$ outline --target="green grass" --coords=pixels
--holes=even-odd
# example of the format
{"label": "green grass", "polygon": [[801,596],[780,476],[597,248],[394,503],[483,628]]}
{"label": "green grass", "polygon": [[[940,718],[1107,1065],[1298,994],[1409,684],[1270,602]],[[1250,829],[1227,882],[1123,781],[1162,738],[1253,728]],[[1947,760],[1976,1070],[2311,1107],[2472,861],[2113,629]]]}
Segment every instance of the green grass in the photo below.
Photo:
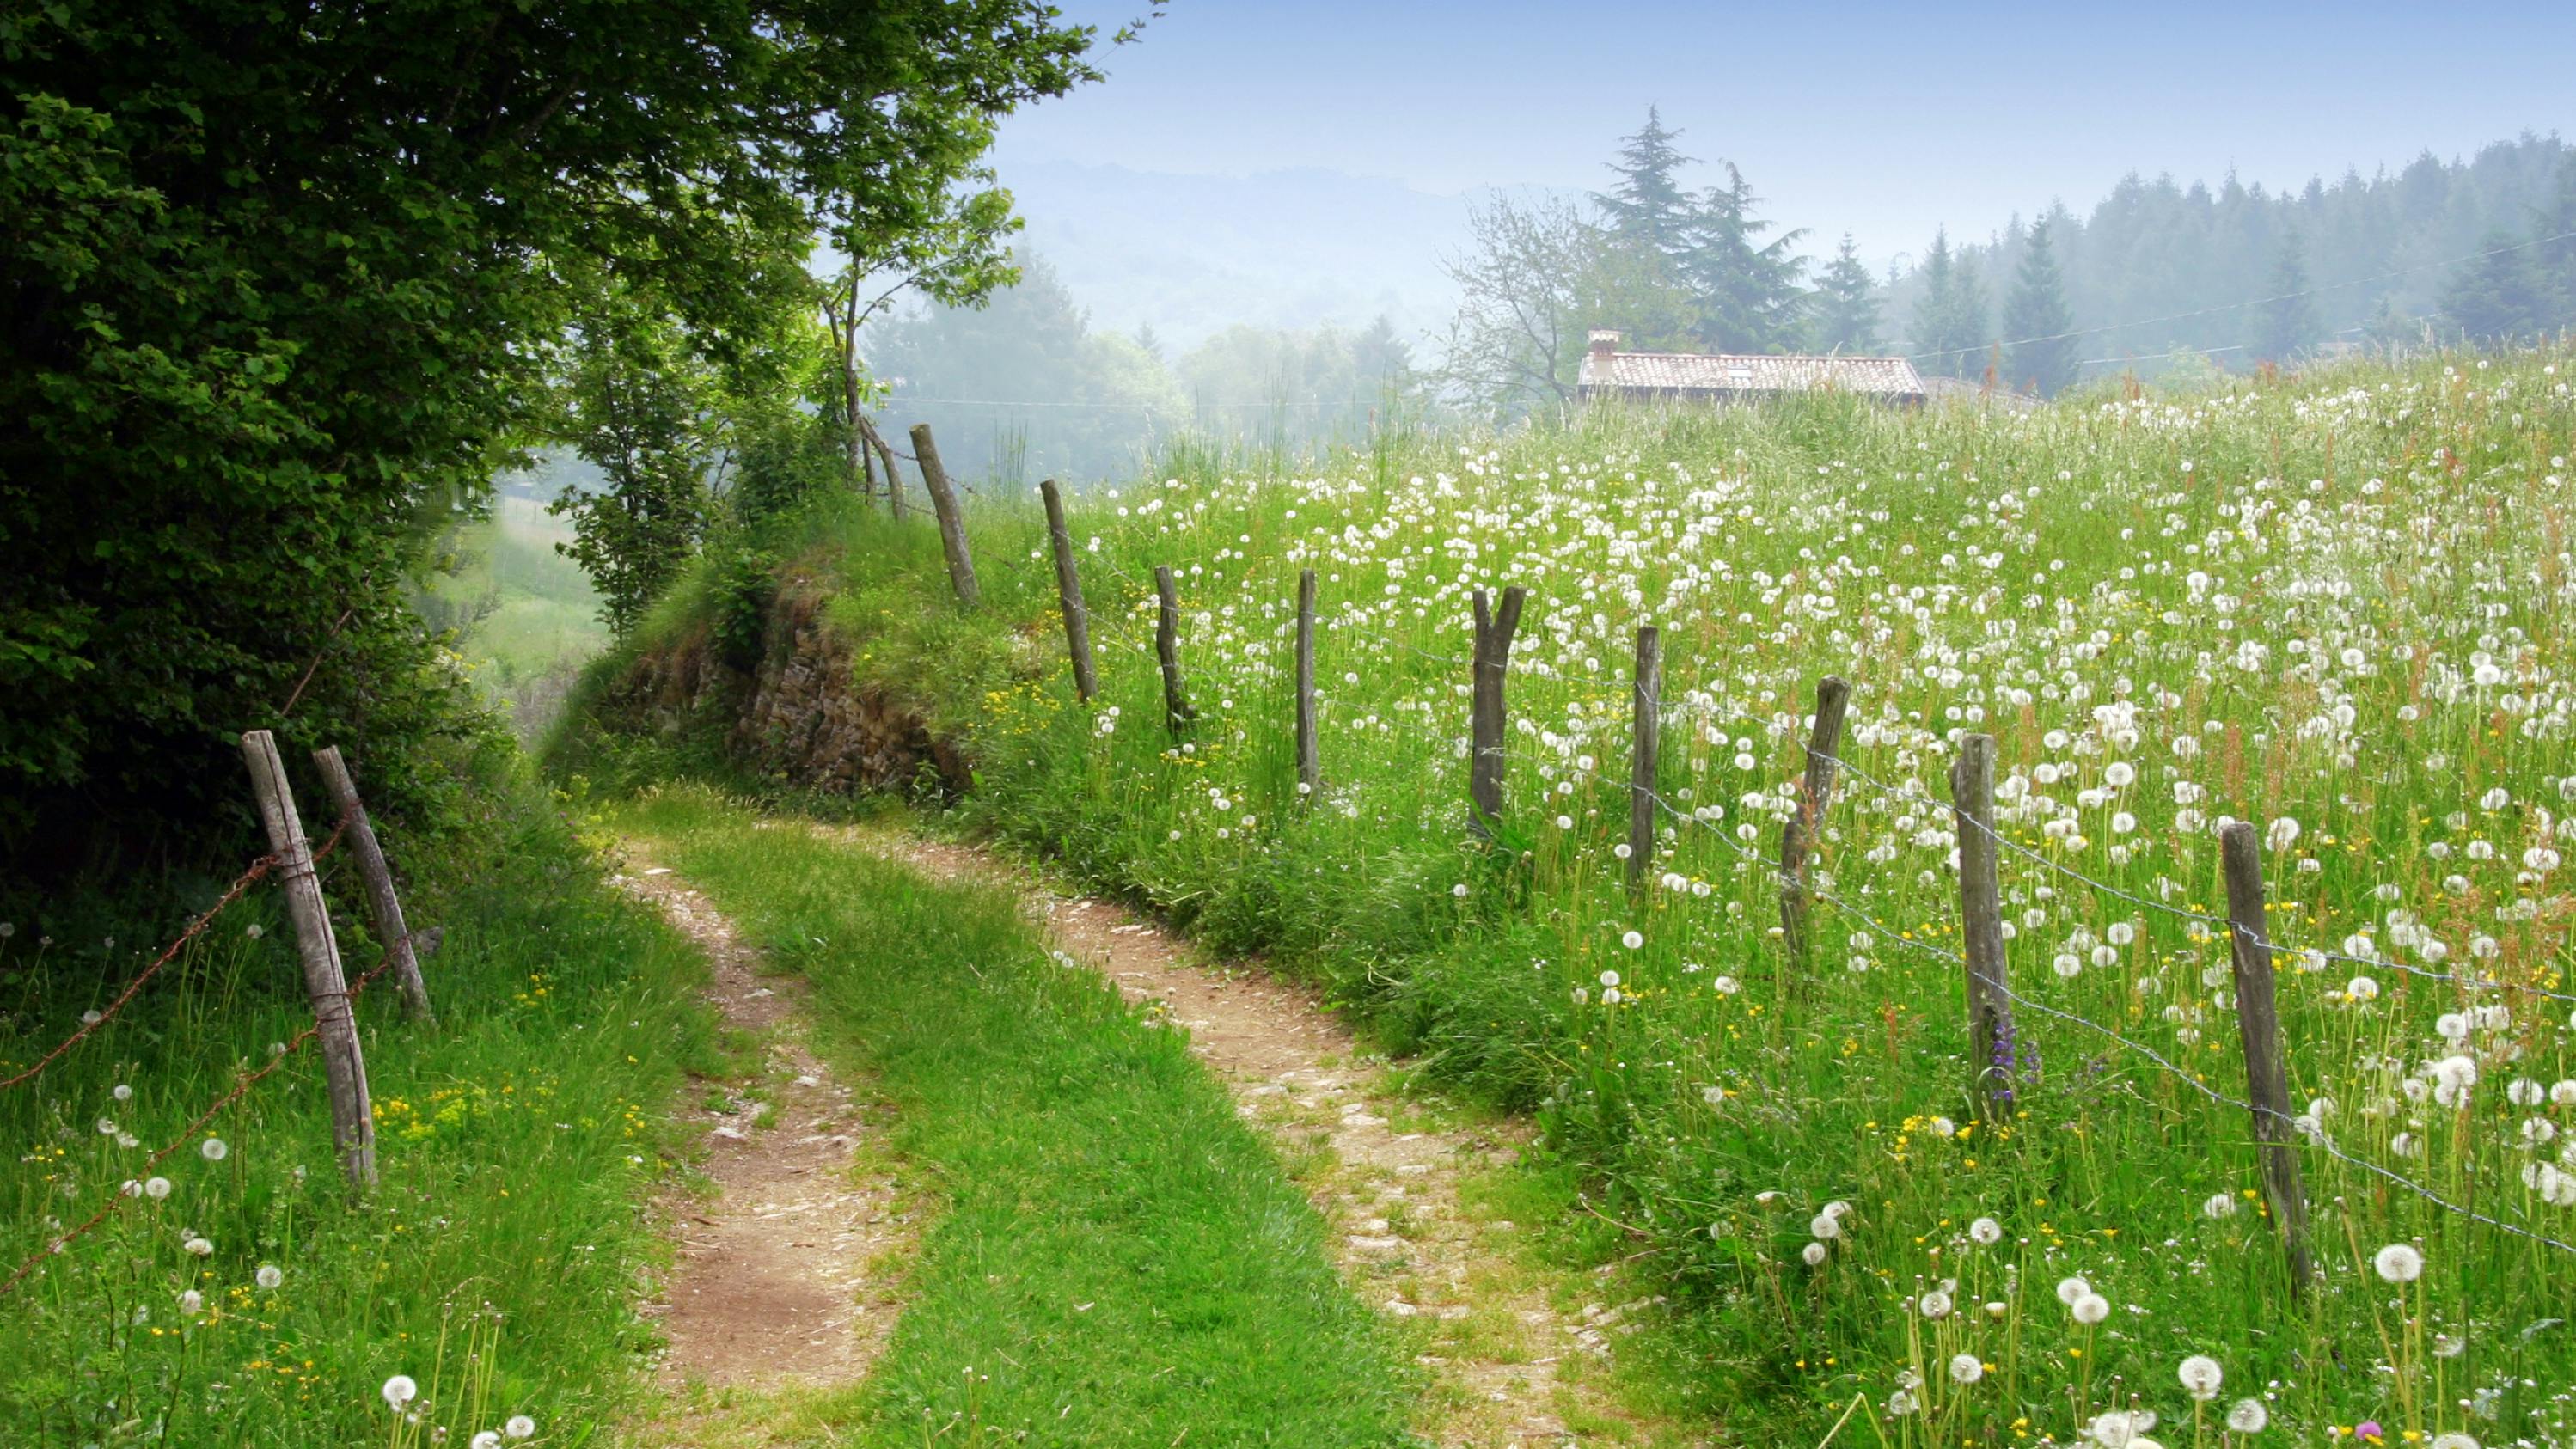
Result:
{"label": "green grass", "polygon": [[601,616],[599,597],[581,566],[555,551],[556,543],[569,540],[571,532],[531,499],[502,497],[489,521],[465,529],[459,539],[457,568],[435,579],[419,605],[433,623],[457,629],[454,647],[478,686],[492,699],[508,703],[522,739],[534,739],[552,722],[581,666],[608,648],[612,638]]}
{"label": "green grass", "polygon": [[702,791],[673,789],[643,800],[613,817],[725,910],[753,943],[812,983],[816,1046],[895,1106],[892,1145],[939,1201],[893,1341],[865,1391],[856,1444],[986,1443],[1353,1446],[1402,1442],[1407,1377],[1327,1263],[1319,1219],[1173,1032],[1150,1027],[1091,972],[1053,961],[1005,893],[937,883],[781,821],[774,827]]}
{"label": "green grass", "polygon": [[[191,1143],[157,1170],[172,1183],[167,1198],[118,1196],[146,1153],[180,1137],[192,1117],[309,1020],[289,930],[273,887],[245,896],[124,1013],[27,1086],[0,1092],[0,1252],[9,1267],[103,1202],[123,1203],[104,1228],[47,1261],[0,1306],[0,1417],[9,1443],[319,1446],[465,1439],[521,1413],[536,1421],[538,1446],[589,1443],[630,1406],[653,1330],[633,1313],[640,1281],[667,1250],[643,1199],[671,1170],[660,1122],[684,1071],[715,1066],[711,1023],[695,996],[703,960],[651,913],[603,885],[596,863],[552,812],[532,803],[448,860],[410,859],[398,833],[386,848],[410,885],[410,921],[447,930],[424,970],[441,1020],[435,1031],[404,1024],[388,987],[366,995],[359,1013],[378,1120],[381,1182],[362,1202],[343,1191],[317,1057],[301,1052],[204,1129],[230,1150],[210,1161]],[[116,991],[182,920],[102,913],[77,901],[20,902],[0,951],[0,1065],[12,1072]],[[421,1423],[398,1427],[378,1393],[395,1373],[419,1382]],[[350,976],[377,959],[362,930],[342,926]],[[220,885],[176,880],[164,895],[201,908]],[[257,1284],[263,1265],[283,1272],[274,1290]],[[192,1233],[212,1246],[201,1259],[183,1248]]]}
{"label": "green grass", "polygon": [[[961,725],[978,761],[963,820],[1181,918],[1205,943],[1311,974],[1426,1073],[1539,1116],[1549,1158],[1645,1240],[1627,1251],[1674,1293],[1683,1388],[1727,1439],[1812,1443],[1862,1394],[1889,1442],[2070,1440],[2090,1414],[2131,1401],[2191,1435],[2178,1361],[2208,1352],[2289,1438],[2369,1419],[2412,1433],[2570,1443],[2576,1340],[2563,1321],[2576,1258],[2527,1234],[2576,1243],[2566,1130],[2576,1129],[2576,1045],[2562,993],[2572,985],[2566,815],[2576,808],[2576,406],[2564,350],[2343,364],[2172,397],[2103,391],[2032,414],[1879,411],[1845,398],[1724,411],[1592,410],[1561,429],[1396,440],[1307,462],[1195,454],[1078,501],[1073,517],[1105,692],[1074,700],[1040,541],[1016,507],[974,516],[986,608],[956,611],[924,528],[840,521],[799,567],[844,582],[860,674]],[[2324,1280],[2295,1301],[2259,1201],[2247,1114],[2197,1090],[2244,1095],[2223,934],[2167,911],[2220,908],[2215,823],[2226,815],[2263,823],[2278,939],[2347,956],[2281,958],[2292,1095],[2334,1144],[2302,1151]],[[1945,770],[1963,732],[1998,736],[2011,852],[2002,861],[2014,987],[2037,1005],[2021,1016],[2028,1072],[2010,1121],[1972,1126]],[[1847,779],[1825,821],[1815,968],[1797,977],[1782,963],[1771,869],[1816,680],[1830,671],[1855,683]],[[1513,584],[1532,594],[1512,666],[1508,821],[1498,850],[1468,840],[1464,796],[1469,593]],[[1662,794],[1692,820],[1663,819],[1645,892],[1622,888],[1632,630],[1658,623],[1666,646]],[[1321,574],[1322,798],[1298,796],[1290,745],[1289,632],[1297,569]],[[1196,727],[1179,739],[1161,729],[1149,578],[1157,563],[1179,569]],[[2425,1252],[2423,1288],[2396,1305],[2367,1260],[2395,1241]],[[2050,1289],[2080,1274],[2113,1305],[2100,1329],[2075,1323]],[[2435,1097],[2434,1066],[2456,1055],[2481,1074],[2464,1100]],[[1817,1265],[1803,1260],[1830,1202],[1852,1205]],[[1927,1319],[1922,1296],[1955,1280],[1953,1311]],[[1948,1377],[1959,1354],[1993,1366],[1969,1386]]]}

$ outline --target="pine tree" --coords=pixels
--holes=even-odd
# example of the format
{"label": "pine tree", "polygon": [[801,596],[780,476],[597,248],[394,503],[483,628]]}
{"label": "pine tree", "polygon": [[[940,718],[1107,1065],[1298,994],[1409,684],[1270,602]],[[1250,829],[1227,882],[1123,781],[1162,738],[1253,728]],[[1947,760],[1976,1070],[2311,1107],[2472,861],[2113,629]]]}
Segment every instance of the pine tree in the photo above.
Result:
{"label": "pine tree", "polygon": [[1821,353],[1870,354],[1881,347],[1879,302],[1872,275],[1858,259],[1852,235],[1844,234],[1834,260],[1824,270],[1812,308],[1812,345]]}
{"label": "pine tree", "polygon": [[2549,306],[2543,295],[2542,279],[2531,264],[2531,248],[2521,247],[2509,233],[2491,231],[2480,243],[2481,255],[2465,263],[2443,295],[2442,308],[2449,328],[2465,333],[2472,340],[2485,343],[2506,342],[2528,337],[2543,330]]}
{"label": "pine tree", "polygon": [[2010,341],[2008,385],[2027,385],[2042,397],[2053,397],[2073,381],[2076,373],[2075,339],[2067,335],[2073,325],[2051,239],[2051,218],[2042,217],[2030,230],[2003,318],[2003,330]]}
{"label": "pine tree", "polygon": [[1944,231],[1938,232],[1923,266],[1924,290],[1918,303],[1914,327],[1914,344],[1922,370],[1930,374],[1969,377],[1980,376],[1987,364],[1988,340],[1985,291],[1974,266],[1951,247]]}
{"label": "pine tree", "polygon": [[1608,166],[1621,180],[1609,193],[1596,193],[1593,198],[1614,238],[1642,249],[1677,258],[1688,248],[1694,209],[1689,195],[1679,180],[1679,170],[1697,159],[1682,155],[1674,144],[1683,133],[1662,126],[1658,108],[1650,106],[1648,119],[1641,131],[1622,138],[1618,160]]}
{"label": "pine tree", "polygon": [[1805,297],[1801,284],[1805,263],[1790,250],[1806,233],[1802,228],[1788,231],[1766,244],[1757,241],[1772,225],[1753,214],[1759,200],[1738,168],[1728,163],[1728,184],[1706,191],[1692,221],[1689,250],[1681,257],[1682,274],[1696,294],[1697,314],[1692,331],[1699,343],[1710,351],[1762,352],[1784,350],[1798,334]]}
{"label": "pine tree", "polygon": [[2531,263],[2546,310],[2540,320],[2544,330],[2554,331],[2576,325],[2576,151],[2561,159],[2554,198],[2535,214]]}
{"label": "pine tree", "polygon": [[2263,291],[2267,299],[2259,310],[2254,345],[2259,361],[2291,362],[2316,344],[2322,331],[2311,295],[2304,238],[2297,229],[2285,231]]}
{"label": "pine tree", "polygon": [[1949,345],[1958,365],[1958,375],[1969,378],[1984,377],[1994,369],[1996,349],[1989,326],[1989,300],[1978,262],[1974,256],[1963,255],[1958,259],[1951,317],[1946,325],[1953,340]]}
{"label": "pine tree", "polygon": [[1908,338],[1925,373],[1955,373],[1954,359],[1939,354],[1946,317],[1953,308],[1957,277],[1954,256],[1944,229],[1937,233],[1919,271],[1920,289]]}

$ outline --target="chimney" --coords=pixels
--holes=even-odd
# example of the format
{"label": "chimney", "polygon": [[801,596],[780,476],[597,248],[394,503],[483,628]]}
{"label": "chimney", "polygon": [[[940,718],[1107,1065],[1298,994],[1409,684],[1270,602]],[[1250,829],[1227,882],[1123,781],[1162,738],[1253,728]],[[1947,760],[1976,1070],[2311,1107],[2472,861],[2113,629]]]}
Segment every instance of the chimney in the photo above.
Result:
{"label": "chimney", "polygon": [[1593,329],[1588,333],[1589,355],[1593,358],[1607,361],[1617,350],[1622,335],[1616,330]]}

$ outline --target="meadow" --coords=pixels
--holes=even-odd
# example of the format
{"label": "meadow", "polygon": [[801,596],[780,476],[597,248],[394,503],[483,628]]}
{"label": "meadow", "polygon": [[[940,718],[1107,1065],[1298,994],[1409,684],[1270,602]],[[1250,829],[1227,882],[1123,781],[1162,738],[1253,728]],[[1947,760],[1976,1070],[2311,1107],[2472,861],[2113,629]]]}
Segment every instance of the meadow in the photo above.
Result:
{"label": "meadow", "polygon": [[571,530],[531,498],[507,494],[495,500],[491,517],[458,531],[450,569],[432,576],[415,602],[434,625],[455,630],[450,645],[486,701],[507,709],[522,740],[539,738],[557,717],[580,667],[610,643],[598,594],[579,565],[554,550],[572,537]]}
{"label": "meadow", "polygon": [[[1035,510],[999,502],[971,515],[987,601],[956,610],[928,526],[834,513],[791,552],[795,587],[826,589],[859,671],[972,741],[977,778],[954,815],[1176,917],[1205,942],[1314,977],[1424,1073],[1539,1118],[1545,1162],[1581,1174],[1636,1277],[1672,1295],[1656,1338],[1724,1442],[1815,1442],[1834,1426],[1890,1444],[2569,1443],[2576,1378],[2576,1165],[2564,815],[2576,797],[2568,468],[2576,417],[2565,350],[2340,364],[2178,395],[2108,390],[2038,412],[1882,411],[1846,398],[1723,413],[1604,409],[1503,437],[1403,433],[1310,461],[1177,447],[1147,476],[1077,498],[1072,516],[1104,689],[1075,700]],[[2216,830],[2235,819],[2260,826],[2318,1278],[2297,1292],[2259,1191],[2233,1005]],[[1971,1098],[1948,764],[1969,731],[1995,735],[2008,961],[2020,1012],[2009,1115],[1981,1121]],[[1821,825],[1812,969],[1784,966],[1775,861],[1820,677],[1852,682],[1842,781]],[[1507,805],[1491,841],[1470,834],[1465,793],[1471,595],[1518,585],[1530,598],[1510,664]],[[1642,889],[1624,884],[1633,631],[1651,622],[1665,638],[1660,828]],[[1300,790],[1289,729],[1295,580],[1318,571],[1322,790]],[[1152,648],[1154,566],[1176,568],[1194,722],[1167,729]],[[703,581],[652,621],[643,648],[684,641],[713,605]]]}

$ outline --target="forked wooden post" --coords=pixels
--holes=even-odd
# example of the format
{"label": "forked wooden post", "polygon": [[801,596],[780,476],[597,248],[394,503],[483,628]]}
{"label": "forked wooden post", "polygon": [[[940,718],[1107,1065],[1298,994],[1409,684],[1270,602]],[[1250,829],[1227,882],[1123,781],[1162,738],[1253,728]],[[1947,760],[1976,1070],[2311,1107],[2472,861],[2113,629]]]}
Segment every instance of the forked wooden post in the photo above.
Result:
{"label": "forked wooden post", "polygon": [[[910,434],[926,488],[932,502],[955,597],[961,605],[970,609],[979,606],[980,594],[958,500],[939,458],[929,424],[915,424]],[[899,494],[896,499],[897,510],[901,509]]]}
{"label": "forked wooden post", "polygon": [[1651,624],[1637,629],[1633,683],[1631,811],[1626,872],[1629,885],[1633,888],[1643,883],[1653,854],[1660,741],[1660,703],[1662,674],[1659,630]]}
{"label": "forked wooden post", "polygon": [[1180,613],[1174,570],[1166,564],[1155,568],[1157,599],[1156,648],[1164,687],[1165,715],[1168,728],[1177,736],[1196,716],[1195,709],[1188,700],[1178,654],[1178,637]]}
{"label": "forked wooden post", "polygon": [[1785,962],[1794,979],[1806,980],[1810,973],[1811,942],[1808,923],[1812,904],[1808,868],[1832,791],[1849,697],[1849,684],[1838,677],[1828,675],[1818,684],[1816,713],[1808,746],[1799,809],[1782,827],[1780,904]]}
{"label": "forked wooden post", "polygon": [[2307,1212],[2302,1171],[2295,1149],[2293,1114],[2288,1089],[2261,870],[2261,845],[2255,825],[2236,821],[2221,831],[2223,866],[2228,896],[2234,989],[2255,1135],[2266,1199],[2288,1258],[2293,1292],[2303,1294],[2314,1271],[2307,1240]]}
{"label": "forked wooden post", "polygon": [[[1098,693],[1098,682],[1088,634],[1087,615],[1080,586],[1077,564],[1058,486],[1052,478],[1043,480],[1040,487],[1051,540],[1060,605],[1079,700],[1087,703]],[[926,467],[930,455],[924,454]]]}
{"label": "forked wooden post", "polygon": [[1492,838],[1501,816],[1506,757],[1504,686],[1511,646],[1525,603],[1525,589],[1514,585],[1505,590],[1499,611],[1493,609],[1486,590],[1476,590],[1473,595],[1476,636],[1472,666],[1470,795],[1471,801],[1471,831],[1482,838]]}
{"label": "forked wooden post", "polygon": [[1317,589],[1314,569],[1301,569],[1297,609],[1295,659],[1296,724],[1296,757],[1299,783],[1306,798],[1311,799],[1321,788],[1321,780],[1315,693],[1315,634]]}
{"label": "forked wooden post", "polygon": [[2017,1078],[2017,1044],[2007,981],[1998,870],[1998,842],[1993,830],[1994,742],[1991,736],[1971,733],[1963,738],[1950,775],[1960,861],[1959,873],[1969,1012],[1972,1091],[1984,1120],[1993,1123],[2009,1122]]}
{"label": "forked wooden post", "polygon": [[312,755],[344,824],[344,838],[354,851],[368,894],[377,936],[384,942],[391,962],[390,970],[407,1016],[418,1023],[435,1026],[435,1018],[412,937],[385,857],[350,772],[335,745],[316,750]]}
{"label": "forked wooden post", "polygon": [[298,817],[274,738],[268,730],[253,730],[241,736],[244,756],[296,931],[303,974],[316,1023],[333,1115],[335,1145],[351,1185],[362,1189],[375,1183],[376,1171],[372,1114],[362,1052],[334,934],[314,869],[313,854]]}

